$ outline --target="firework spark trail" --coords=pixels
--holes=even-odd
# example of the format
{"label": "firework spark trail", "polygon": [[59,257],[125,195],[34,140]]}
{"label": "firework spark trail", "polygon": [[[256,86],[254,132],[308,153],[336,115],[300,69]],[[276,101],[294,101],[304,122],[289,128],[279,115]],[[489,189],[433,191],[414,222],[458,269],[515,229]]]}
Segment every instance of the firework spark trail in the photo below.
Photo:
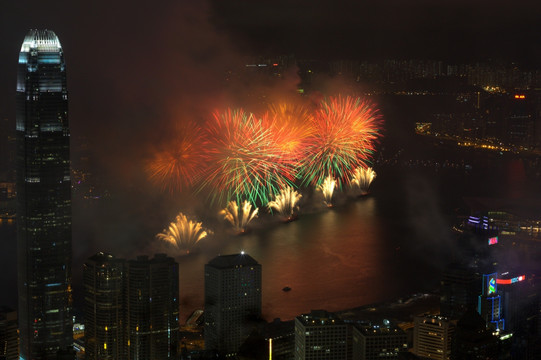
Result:
{"label": "firework spark trail", "polygon": [[237,110],[228,109],[225,113],[214,113],[213,121],[208,124],[207,131],[210,142],[206,152],[210,160],[209,167],[199,191],[206,190],[209,194],[212,201],[216,200],[220,203],[234,199],[238,202],[242,199],[246,199],[255,204],[267,204],[270,196],[277,193],[281,187],[292,183],[296,174],[293,160],[282,156],[283,152],[275,140],[272,132],[261,119],[257,119],[253,114],[247,113],[241,109]]}
{"label": "firework spark trail", "polygon": [[359,167],[354,171],[351,185],[352,183],[352,187],[356,187],[361,190],[361,195],[367,195],[371,182],[375,179],[376,175],[375,171],[370,167],[365,168],[363,167]]}
{"label": "firework spark trail", "polygon": [[220,211],[220,215],[232,225],[234,229],[234,231],[240,234],[246,232],[247,226],[253,219],[257,217],[259,209],[257,207],[252,210],[252,204],[246,200],[242,203],[242,207],[239,207],[238,203],[234,201],[230,201],[225,209]]}
{"label": "firework spark trail", "polygon": [[312,114],[307,107],[301,105],[282,102],[284,103],[272,104],[269,107],[269,114],[263,118],[268,124],[267,126],[271,129],[276,139],[277,143],[283,151],[284,155],[292,158],[296,160],[300,158],[302,147],[308,137],[312,135],[313,130],[312,123]]}
{"label": "firework spark trail", "polygon": [[308,137],[303,153],[299,175],[304,185],[310,184],[317,185],[321,184],[326,177],[330,176],[336,179],[337,185],[341,187],[351,181],[353,169],[363,165],[369,160],[374,149],[374,143],[380,135],[378,129],[380,122],[379,116],[370,104],[358,98],[337,96],[325,99],[315,114],[313,123],[314,131],[312,135]]}
{"label": "firework spark trail", "polygon": [[179,213],[176,217],[174,222],[170,223],[169,227],[161,233],[157,234],[156,238],[163,240],[176,246],[180,250],[185,251],[189,254],[190,249],[202,239],[213,233],[210,230],[203,228],[202,223],[200,222],[190,220],[183,213]]}
{"label": "firework spark trail", "polygon": [[282,189],[278,195],[276,195],[275,200],[269,202],[267,206],[271,209],[275,210],[288,221],[292,220],[295,216],[295,212],[299,210],[298,202],[303,196],[300,194],[290,186],[289,186]]}
{"label": "firework spark trail", "polygon": [[172,193],[177,191],[181,191],[194,185],[203,172],[204,168],[201,164],[205,162],[203,149],[206,145],[203,132],[194,122],[188,122],[177,126],[174,137],[169,143],[161,144],[163,149],[154,153],[153,158],[146,163],[145,169],[151,182]]}
{"label": "firework spark trail", "polygon": [[332,207],[332,198],[336,184],[336,180],[331,177],[332,176],[327,176],[324,180],[322,184],[318,185],[317,190],[321,191],[323,195],[324,199],[324,204],[329,207]]}

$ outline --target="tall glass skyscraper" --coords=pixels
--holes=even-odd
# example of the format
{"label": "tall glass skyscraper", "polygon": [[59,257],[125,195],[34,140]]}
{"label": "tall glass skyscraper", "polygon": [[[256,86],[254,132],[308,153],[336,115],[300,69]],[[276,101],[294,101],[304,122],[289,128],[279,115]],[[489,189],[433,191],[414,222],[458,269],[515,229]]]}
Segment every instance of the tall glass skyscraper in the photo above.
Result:
{"label": "tall glass skyscraper", "polygon": [[71,221],[71,197],[68,112],[68,97],[66,83],[66,71],[63,51],[58,38],[52,30],[30,30],[23,42],[19,57],[17,85],[17,112],[16,119],[17,153],[17,208],[19,329],[20,333],[20,358],[25,360],[36,359],[55,359],[59,349],[65,349],[73,344],[72,332],[71,262],[72,258]]}

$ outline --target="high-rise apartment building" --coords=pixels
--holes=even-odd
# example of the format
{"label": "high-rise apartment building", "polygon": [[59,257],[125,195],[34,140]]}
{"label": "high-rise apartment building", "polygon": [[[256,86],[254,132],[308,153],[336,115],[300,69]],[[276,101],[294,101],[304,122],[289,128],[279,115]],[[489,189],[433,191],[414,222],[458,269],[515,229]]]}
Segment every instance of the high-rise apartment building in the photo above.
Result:
{"label": "high-rise apartment building", "polygon": [[127,331],[128,359],[133,360],[143,359],[148,360],[157,360],[176,359],[178,343],[179,321],[179,301],[178,264],[174,259],[163,254],[158,254],[150,260],[147,256],[140,256],[135,260],[127,261]]}
{"label": "high-rise apartment building", "polygon": [[349,330],[348,325],[341,320],[335,315],[324,310],[312,310],[310,314],[304,314],[295,318],[295,341],[294,358],[297,360],[346,360],[351,358],[351,352],[348,345],[348,340]]}
{"label": "high-rise apartment building", "polygon": [[71,201],[69,128],[68,123],[68,96],[66,82],[66,68],[63,51],[58,37],[51,30],[30,30],[23,42],[19,56],[17,84],[16,144],[17,148],[16,163],[18,266],[18,305],[20,340],[20,358],[24,360],[37,359],[56,359],[57,350],[69,348],[73,344],[72,325],[71,264],[72,257],[71,240]]}
{"label": "high-rise apartment building", "polygon": [[127,342],[125,335],[126,312],[125,307],[125,261],[109,254],[99,253],[88,259],[84,265],[83,274],[84,295],[85,355],[85,360],[124,360],[127,355]]}
{"label": "high-rise apartment building", "polygon": [[235,354],[241,345],[247,338],[255,323],[261,316],[261,304],[262,300],[261,283],[261,265],[248,254],[235,254],[233,255],[218,256],[205,265],[205,308],[204,312],[205,324],[205,349],[217,351],[224,354]]}
{"label": "high-rise apartment building", "polygon": [[448,318],[442,316],[432,315],[424,315],[420,316],[416,316],[414,320],[414,335],[413,340],[414,354],[422,358],[427,358],[439,360],[446,360],[450,359],[452,343],[452,339],[455,328],[455,323]]}

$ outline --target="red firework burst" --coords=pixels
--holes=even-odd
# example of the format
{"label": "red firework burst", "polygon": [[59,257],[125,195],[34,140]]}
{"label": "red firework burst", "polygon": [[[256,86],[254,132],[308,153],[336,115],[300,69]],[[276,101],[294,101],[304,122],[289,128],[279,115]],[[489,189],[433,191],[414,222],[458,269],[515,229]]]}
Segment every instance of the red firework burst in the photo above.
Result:
{"label": "red firework burst", "polygon": [[164,190],[171,192],[181,191],[192,186],[197,182],[204,171],[204,166],[205,158],[203,150],[206,144],[203,132],[194,122],[189,122],[177,125],[173,134],[173,138],[167,142],[161,145],[161,149],[155,152],[152,159],[147,162],[145,168],[150,180]]}

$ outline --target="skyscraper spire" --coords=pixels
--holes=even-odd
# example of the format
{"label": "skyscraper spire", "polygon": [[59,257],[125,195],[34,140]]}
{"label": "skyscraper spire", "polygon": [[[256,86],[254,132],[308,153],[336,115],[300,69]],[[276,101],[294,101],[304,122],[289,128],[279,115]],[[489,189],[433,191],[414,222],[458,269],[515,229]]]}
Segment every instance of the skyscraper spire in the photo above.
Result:
{"label": "skyscraper spire", "polygon": [[30,30],[24,40],[19,57],[17,85],[17,114],[16,119],[17,141],[17,215],[19,322],[21,359],[56,359],[57,351],[72,346],[72,312],[71,279],[72,242],[71,235],[71,194],[68,113],[68,95],[66,85],[66,72],[63,52],[58,38],[54,32],[49,30]]}

